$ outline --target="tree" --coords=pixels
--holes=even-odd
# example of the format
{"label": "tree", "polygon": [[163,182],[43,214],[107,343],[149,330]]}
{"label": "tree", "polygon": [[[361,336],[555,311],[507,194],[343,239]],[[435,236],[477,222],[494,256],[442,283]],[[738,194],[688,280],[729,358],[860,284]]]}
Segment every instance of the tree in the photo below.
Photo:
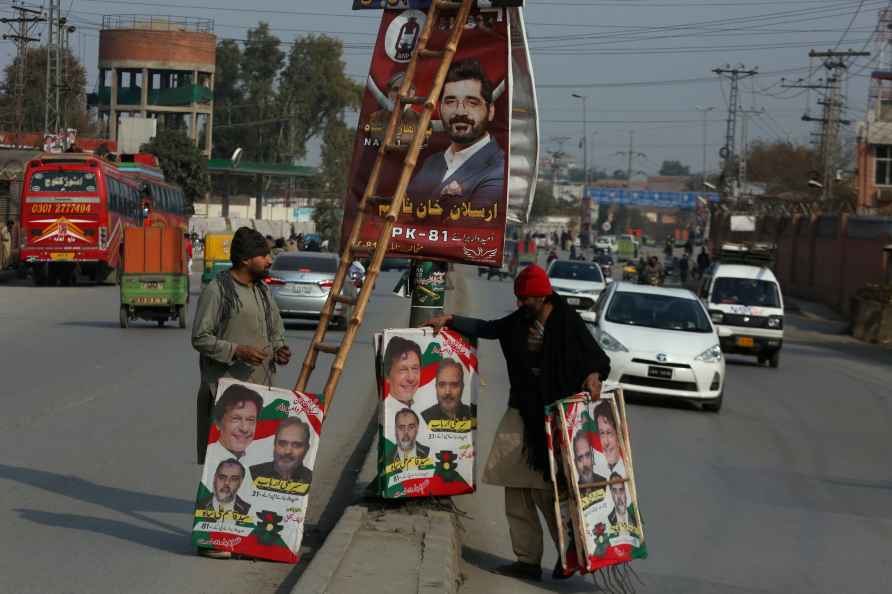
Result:
{"label": "tree", "polygon": [[765,183],[767,193],[772,194],[790,192],[809,193],[808,182],[811,176],[816,174],[817,170],[815,165],[817,160],[814,152],[810,147],[784,142],[768,142],[756,141],[751,147],[747,162],[748,177],[751,181]]}
{"label": "tree", "polygon": [[242,145],[252,160],[274,162],[278,161],[277,130],[281,126],[279,121],[269,122],[279,116],[276,109],[277,97],[275,85],[277,76],[284,63],[284,54],[281,50],[279,38],[271,34],[267,23],[261,21],[257,27],[248,31],[244,49],[241,56],[240,69],[246,109],[240,113],[241,123],[252,123],[238,129],[242,140]]}
{"label": "tree", "polygon": [[550,215],[554,212],[557,207],[557,202],[553,193],[553,189],[550,184],[539,183],[536,187],[533,202],[530,213],[530,220],[540,219]]}
{"label": "tree", "polygon": [[690,167],[682,164],[680,161],[674,160],[664,160],[659,171],[659,175],[666,176],[686,176],[690,175]]}
{"label": "tree", "polygon": [[295,40],[288,58],[288,64],[281,74],[279,81],[279,113],[288,117],[286,129],[282,127],[283,136],[280,140],[280,150],[285,158],[294,162],[305,157],[307,141],[325,131],[329,133],[328,124],[335,121],[334,130],[342,131],[344,124],[336,122],[346,108],[357,108],[361,103],[362,87],[348,78],[345,72],[345,64],[342,58],[343,48],[341,41],[327,36],[309,35]]}
{"label": "tree", "polygon": [[157,157],[167,180],[181,187],[189,204],[202,197],[210,188],[207,166],[207,160],[202,152],[182,130],[174,129],[165,129],[158,132],[152,140],[141,147],[141,152],[151,153]]}
{"label": "tree", "polygon": [[343,202],[347,192],[355,130],[348,127],[340,116],[328,121],[323,133],[320,172],[312,184],[312,188],[320,198],[312,216],[318,233],[334,247],[339,245],[343,215]]}
{"label": "tree", "polygon": [[214,152],[219,156],[228,158],[241,143],[243,131],[237,128],[227,127],[239,122],[239,118],[243,116],[244,91],[242,87],[240,70],[242,58],[241,50],[237,42],[233,40],[223,40],[216,47],[216,71],[214,77],[214,120],[219,128],[214,135],[215,141]]}
{"label": "tree", "polygon": [[[23,132],[43,131],[45,117],[47,50],[45,46],[28,49],[25,55],[25,90]],[[86,110],[85,91],[87,78],[85,69],[70,51],[63,52],[64,73],[62,99],[62,123],[83,133],[92,133],[94,126]],[[14,60],[4,68],[4,79],[0,87],[0,108],[11,129],[14,125],[14,96],[18,58]]]}

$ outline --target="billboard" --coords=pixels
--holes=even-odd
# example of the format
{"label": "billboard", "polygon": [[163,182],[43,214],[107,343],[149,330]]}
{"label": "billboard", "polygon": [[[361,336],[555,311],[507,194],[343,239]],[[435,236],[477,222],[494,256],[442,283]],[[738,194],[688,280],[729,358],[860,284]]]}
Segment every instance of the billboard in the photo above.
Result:
{"label": "billboard", "polygon": [[[511,103],[509,60],[509,20],[506,9],[474,9],[467,21],[441,97],[436,97],[436,107],[407,190],[404,205],[391,235],[389,254],[488,265],[501,264],[508,204]],[[342,237],[347,240],[405,76],[405,72],[428,16],[422,11],[411,9],[383,13],[365,90],[354,147]],[[408,147],[420,123],[422,106],[403,106],[394,143],[400,149],[388,153],[381,168],[377,196],[394,195]],[[383,205],[366,216],[354,249],[373,252],[389,206]],[[419,59],[411,93],[424,98],[429,93],[440,61],[435,58]],[[433,26],[429,48],[443,48],[455,18],[445,14]]]}
{"label": "billboard", "polygon": [[[353,10],[372,9],[418,9],[427,10],[431,4],[431,0],[353,0]],[[476,7],[481,8],[508,7],[522,7],[524,4],[524,0],[476,0]]]}
{"label": "billboard", "polygon": [[690,209],[696,208],[701,198],[711,203],[718,203],[720,198],[719,193],[709,192],[660,192],[641,190],[594,187],[586,187],[585,195],[598,204],[612,205],[610,204],[655,208],[667,208]]}

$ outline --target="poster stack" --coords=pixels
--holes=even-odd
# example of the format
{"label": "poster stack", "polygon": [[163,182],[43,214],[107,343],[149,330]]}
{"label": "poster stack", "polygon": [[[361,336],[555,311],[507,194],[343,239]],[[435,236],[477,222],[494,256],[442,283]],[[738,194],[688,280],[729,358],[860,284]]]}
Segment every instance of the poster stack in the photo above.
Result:
{"label": "poster stack", "polygon": [[604,390],[600,399],[593,399],[586,393],[559,401],[547,409],[546,419],[551,475],[556,497],[555,510],[559,523],[561,561],[565,574],[590,573],[647,556],[643,524],[639,510],[630,445],[629,431],[621,387]]}
{"label": "poster stack", "polygon": [[376,363],[379,391],[378,495],[383,498],[446,496],[475,492],[477,409],[479,379],[476,345],[455,332],[445,328],[435,336],[430,328],[388,330],[376,335]]}
{"label": "poster stack", "polygon": [[323,418],[323,403],[317,396],[222,378],[218,385],[205,463],[196,498],[192,535],[193,544],[198,548],[226,551],[241,556],[291,563],[298,560]]}

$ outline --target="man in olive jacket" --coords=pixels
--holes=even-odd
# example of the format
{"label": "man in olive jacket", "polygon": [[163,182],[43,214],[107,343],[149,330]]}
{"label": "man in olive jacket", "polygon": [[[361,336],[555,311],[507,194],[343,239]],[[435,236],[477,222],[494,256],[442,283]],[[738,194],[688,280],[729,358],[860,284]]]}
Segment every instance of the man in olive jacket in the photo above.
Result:
{"label": "man in olive jacket", "polygon": [[[554,542],[558,543],[552,486],[549,482],[547,445],[544,427],[544,406],[587,390],[596,398],[600,395],[601,381],[609,377],[610,360],[598,345],[578,313],[554,292],[545,271],[540,266],[530,265],[518,275],[515,285],[518,309],[506,317],[491,321],[449,315],[436,317],[427,323],[437,331],[445,325],[467,336],[499,340],[507,365],[510,384],[509,406],[497,430],[483,476],[485,482],[505,487],[505,505],[510,535],[517,562],[497,568],[496,573],[536,581],[541,580],[541,560],[543,552],[543,536],[537,513],[537,507],[545,517]],[[555,578],[565,577],[558,562],[553,574]]]}

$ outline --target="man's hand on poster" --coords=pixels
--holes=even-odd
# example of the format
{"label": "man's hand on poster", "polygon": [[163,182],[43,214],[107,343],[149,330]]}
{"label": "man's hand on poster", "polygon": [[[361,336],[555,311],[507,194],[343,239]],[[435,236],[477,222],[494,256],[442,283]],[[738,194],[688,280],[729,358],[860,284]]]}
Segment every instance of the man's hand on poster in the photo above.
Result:
{"label": "man's hand on poster", "polygon": [[276,350],[275,356],[275,360],[278,365],[286,365],[290,362],[291,354],[290,348],[286,345]]}
{"label": "man's hand on poster", "polygon": [[436,316],[430,319],[421,325],[421,327],[431,327],[435,335],[439,333],[442,328],[446,327],[452,319],[453,315],[439,315],[441,316]]}
{"label": "man's hand on poster", "polygon": [[246,345],[237,345],[234,355],[234,359],[241,361],[253,366],[261,365],[266,358],[267,355],[263,349]]}
{"label": "man's hand on poster", "polygon": [[590,373],[583,382],[583,389],[589,392],[594,399],[599,399],[601,391],[601,381],[598,373]]}

